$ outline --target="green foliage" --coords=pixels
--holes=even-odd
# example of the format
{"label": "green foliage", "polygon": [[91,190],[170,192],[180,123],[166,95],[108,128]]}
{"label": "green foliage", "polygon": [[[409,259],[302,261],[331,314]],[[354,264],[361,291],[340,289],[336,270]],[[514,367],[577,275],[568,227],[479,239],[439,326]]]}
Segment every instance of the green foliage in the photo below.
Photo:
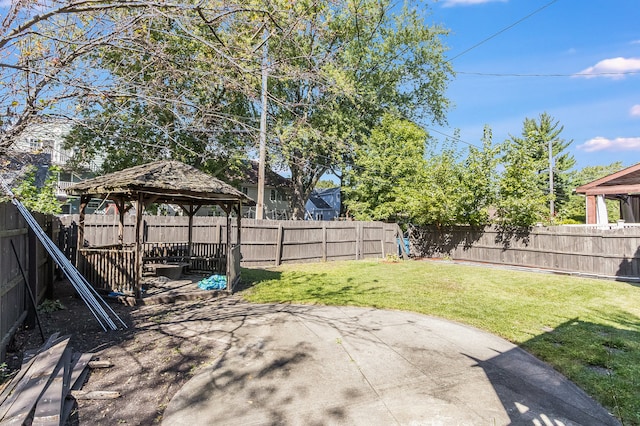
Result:
{"label": "green foliage", "polygon": [[479,225],[486,224],[489,219],[489,209],[495,199],[497,155],[500,147],[493,146],[490,129],[486,127],[482,148],[471,147],[466,156],[453,145],[446,146],[436,153],[431,153],[425,157],[426,133],[414,124],[408,121],[385,116],[380,126],[376,127],[357,153],[348,183],[351,188],[346,190],[347,199],[346,203],[356,218],[366,220],[393,220],[406,221],[417,224],[434,224],[440,226],[459,224]]}
{"label": "green foliage", "polygon": [[410,121],[387,114],[382,119],[381,124],[373,129],[370,136],[356,148],[353,167],[347,175],[348,184],[345,190],[345,203],[349,213],[358,220],[403,220],[410,215],[411,206],[407,205],[405,192],[419,185],[418,180],[426,165],[424,159],[426,132]]}
{"label": "green foliage", "polygon": [[[569,171],[575,163],[573,156],[565,151],[572,142],[559,138],[564,127],[544,112],[537,120],[527,118],[524,122],[521,137],[512,136],[504,143],[502,162],[504,169],[499,185],[497,208],[500,223],[509,226],[530,226],[538,222],[546,222],[550,221],[549,203],[553,198],[556,212],[561,211],[569,196],[573,187]],[[549,190],[549,168],[548,147],[550,143],[554,160],[553,194]]]}
{"label": "green foliage", "polygon": [[[502,161],[504,168],[499,184],[499,193],[497,205],[497,212],[500,223],[504,225],[529,226],[548,217],[548,198],[539,184],[540,161],[528,154],[527,150],[535,147],[527,147],[512,140],[507,140],[504,146],[504,154]],[[531,142],[526,139],[521,142]]]}
{"label": "green foliage", "polygon": [[321,176],[329,170],[343,170],[349,165],[358,144],[365,139],[388,110],[412,118],[420,117],[443,123],[448,103],[444,93],[453,68],[444,58],[444,47],[440,39],[447,33],[440,27],[427,25],[423,17],[424,8],[394,7],[390,0],[318,2],[279,0],[266,3],[252,0],[238,3],[210,0],[198,4],[197,13],[187,8],[182,15],[175,9],[165,12],[172,18],[141,17],[130,39],[96,52],[95,60],[116,83],[120,93],[136,95],[90,98],[82,107],[86,118],[84,130],[79,128],[69,137],[70,144],[79,148],[79,163],[99,154],[106,154],[105,169],[114,170],[159,158],[176,158],[208,170],[217,169],[255,149],[259,114],[260,73],[262,65],[262,34],[268,32],[269,99],[269,159],[291,170],[293,216],[303,218],[305,201]]}
{"label": "green foliage", "polygon": [[322,179],[324,180],[319,180],[316,184],[315,188],[318,189],[330,189],[339,186],[338,184],[330,180],[326,180]]}
{"label": "green foliage", "polygon": [[50,313],[61,310],[65,310],[67,308],[58,300],[45,299],[38,307],[38,311],[42,313]]}
{"label": "green foliage", "polygon": [[0,385],[12,377],[12,373],[11,373],[7,363],[6,362],[2,362],[1,364],[0,362]]}
{"label": "green foliage", "polygon": [[36,181],[37,167],[33,166],[29,166],[17,187],[13,191],[16,197],[24,204],[26,208],[32,211],[48,214],[59,214],[61,211],[61,204],[56,197],[57,181],[57,174],[61,170],[56,166],[49,167],[44,183],[39,187]]}

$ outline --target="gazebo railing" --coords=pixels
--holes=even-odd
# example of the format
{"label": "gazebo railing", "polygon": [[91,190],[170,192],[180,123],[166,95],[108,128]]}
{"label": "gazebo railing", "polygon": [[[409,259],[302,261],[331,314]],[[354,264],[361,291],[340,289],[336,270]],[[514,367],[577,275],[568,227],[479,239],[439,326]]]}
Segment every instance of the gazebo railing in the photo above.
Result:
{"label": "gazebo railing", "polygon": [[83,248],[79,250],[79,264],[76,266],[81,273],[97,290],[108,291],[115,291],[127,294],[134,294],[135,290],[135,274],[136,254],[134,250],[130,249],[108,248]]}
{"label": "gazebo railing", "polygon": [[167,243],[156,242],[152,243],[142,243],[143,257],[143,263],[161,263],[184,262],[188,262],[189,252],[188,243],[184,242],[174,243]]}
{"label": "gazebo railing", "polygon": [[191,252],[189,255],[189,247],[188,243],[156,243],[143,243],[143,263],[188,263],[189,271],[220,274],[226,274],[226,244],[220,243],[192,243],[191,248]]}

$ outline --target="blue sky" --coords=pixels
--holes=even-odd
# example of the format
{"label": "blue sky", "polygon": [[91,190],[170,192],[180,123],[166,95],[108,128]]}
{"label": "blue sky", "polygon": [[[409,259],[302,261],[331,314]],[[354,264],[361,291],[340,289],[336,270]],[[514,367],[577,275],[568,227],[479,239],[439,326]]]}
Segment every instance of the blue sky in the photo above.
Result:
{"label": "blue sky", "polygon": [[[488,124],[493,130],[494,142],[500,142],[512,135],[520,135],[524,118],[536,118],[545,111],[565,126],[561,137],[574,141],[570,148],[577,161],[576,169],[591,165],[606,165],[619,160],[627,167],[640,161],[640,0],[441,0],[430,4],[427,21],[448,27],[452,33],[443,40],[449,49],[448,55],[457,74],[446,93],[454,105],[448,114],[448,126],[430,126],[432,135],[439,139],[446,138],[434,131],[452,135],[455,129],[460,129],[460,140],[479,146],[484,125]],[[502,33],[496,34],[543,7],[543,9]],[[462,52],[494,35],[491,39],[467,52]]]}

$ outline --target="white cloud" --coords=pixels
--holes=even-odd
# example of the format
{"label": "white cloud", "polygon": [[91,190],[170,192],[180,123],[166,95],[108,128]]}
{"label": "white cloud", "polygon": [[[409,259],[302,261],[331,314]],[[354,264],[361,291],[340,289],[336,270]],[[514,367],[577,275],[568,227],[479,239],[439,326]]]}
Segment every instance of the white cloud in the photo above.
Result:
{"label": "white cloud", "polygon": [[443,4],[443,8],[444,7],[465,6],[482,4],[494,2],[506,2],[509,0],[444,0]]}
{"label": "white cloud", "polygon": [[634,117],[640,117],[640,104],[635,104],[637,105],[633,105],[630,110],[630,115]]}
{"label": "white cloud", "polygon": [[598,136],[577,147],[579,149],[588,152],[605,151],[640,151],[640,137],[622,138],[609,139]]}
{"label": "white cloud", "polygon": [[616,58],[606,59],[599,62],[595,65],[573,75],[576,77],[593,78],[598,76],[616,79],[624,78],[624,73],[640,72],[640,58],[628,58],[618,57]]}

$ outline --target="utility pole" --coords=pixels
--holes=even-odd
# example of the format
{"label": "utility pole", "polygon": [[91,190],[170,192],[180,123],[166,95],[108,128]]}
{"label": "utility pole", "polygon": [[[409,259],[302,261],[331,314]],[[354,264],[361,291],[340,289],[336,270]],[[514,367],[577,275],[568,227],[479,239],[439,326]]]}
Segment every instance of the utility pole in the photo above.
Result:
{"label": "utility pole", "polygon": [[258,193],[256,211],[256,219],[260,220],[264,219],[264,197],[265,175],[266,149],[267,112],[267,102],[268,52],[268,31],[265,26],[263,38],[263,54],[261,72],[262,78],[261,101],[262,105],[260,125],[259,158],[258,181]]}
{"label": "utility pole", "polygon": [[549,174],[550,208],[550,220],[553,220],[555,213],[554,199],[555,193],[554,193],[553,170],[553,155],[552,140],[550,139],[548,143],[549,168]]}

